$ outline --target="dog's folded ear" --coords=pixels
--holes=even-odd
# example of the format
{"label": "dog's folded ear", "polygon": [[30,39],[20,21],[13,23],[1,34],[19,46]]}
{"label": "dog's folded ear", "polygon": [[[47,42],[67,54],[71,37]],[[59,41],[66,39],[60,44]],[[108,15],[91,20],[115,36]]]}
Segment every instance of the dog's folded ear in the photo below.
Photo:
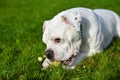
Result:
{"label": "dog's folded ear", "polygon": [[46,21],[44,21],[43,26],[43,32],[44,32],[47,26],[50,22],[50,20]]}
{"label": "dog's folded ear", "polygon": [[75,31],[80,31],[80,28],[82,17],[79,13],[75,13],[69,12],[61,16],[62,21],[63,21],[67,24],[71,25],[77,30]]}

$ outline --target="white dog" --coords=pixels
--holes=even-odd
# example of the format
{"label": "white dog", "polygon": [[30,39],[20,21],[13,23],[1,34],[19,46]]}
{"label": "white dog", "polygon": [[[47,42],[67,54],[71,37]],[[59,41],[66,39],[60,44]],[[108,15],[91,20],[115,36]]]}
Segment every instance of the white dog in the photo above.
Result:
{"label": "white dog", "polygon": [[46,57],[47,57],[42,64],[43,68],[47,68],[51,63],[52,62],[56,60],[56,61],[60,61],[64,63],[65,67],[70,69],[74,69],[77,63],[78,63],[86,57],[91,56],[104,50],[111,42],[114,36],[119,36],[120,38],[120,19],[118,15],[114,12],[109,10],[99,9],[93,10],[85,8],[74,8],[62,12],[57,15],[52,19],[44,22],[43,29],[44,33],[43,34],[43,41],[47,46],[46,53]]}

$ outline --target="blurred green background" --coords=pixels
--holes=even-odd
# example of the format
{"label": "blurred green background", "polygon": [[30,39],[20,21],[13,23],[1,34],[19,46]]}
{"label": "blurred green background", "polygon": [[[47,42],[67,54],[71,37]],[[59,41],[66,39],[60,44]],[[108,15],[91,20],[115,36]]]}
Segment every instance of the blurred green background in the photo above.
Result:
{"label": "blurred green background", "polygon": [[120,79],[120,40],[119,38],[115,38],[113,42],[108,49],[107,49],[102,53],[86,59],[79,64],[75,70],[64,70],[61,66],[57,67],[52,67],[46,70],[41,70],[41,63],[38,62],[37,59],[39,56],[43,56],[44,54],[45,46],[42,41],[42,33],[43,35],[42,28],[43,22],[50,19],[58,13],[64,10],[76,7],[85,7],[93,9],[100,8],[109,9],[114,11],[118,14],[120,15],[120,0],[0,0],[0,80],[52,80],[116,80]]}

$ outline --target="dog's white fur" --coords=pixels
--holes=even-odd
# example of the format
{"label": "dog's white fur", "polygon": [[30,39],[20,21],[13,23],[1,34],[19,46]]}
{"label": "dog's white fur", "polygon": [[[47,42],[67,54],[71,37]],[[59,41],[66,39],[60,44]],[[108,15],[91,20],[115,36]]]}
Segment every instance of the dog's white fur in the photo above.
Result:
{"label": "dog's white fur", "polygon": [[[86,57],[89,56],[91,56],[104,50],[111,42],[114,36],[119,36],[120,38],[120,19],[118,15],[114,12],[109,10],[102,9],[90,10],[92,9],[83,8],[79,7],[81,8],[73,8],[62,12],[57,15],[52,19],[44,22],[43,29],[44,33],[43,34],[43,42],[47,45],[47,49],[52,49],[54,52],[54,60],[61,61],[67,61],[73,54],[75,57],[71,62],[66,65],[65,64],[66,68],[71,68],[71,69],[75,68],[76,64],[78,63]],[[45,68],[48,67],[51,62],[48,58],[46,58],[42,65],[44,69]],[[60,43],[55,43],[55,39],[57,38],[59,38],[61,39]],[[81,29],[80,27],[81,25]]]}

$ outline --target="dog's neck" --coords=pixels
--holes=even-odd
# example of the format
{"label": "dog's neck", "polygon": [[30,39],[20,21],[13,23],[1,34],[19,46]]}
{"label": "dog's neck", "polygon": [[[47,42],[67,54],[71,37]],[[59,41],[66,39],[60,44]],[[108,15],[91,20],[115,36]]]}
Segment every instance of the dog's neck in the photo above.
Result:
{"label": "dog's neck", "polygon": [[81,38],[83,41],[83,27],[81,22],[80,27]]}

